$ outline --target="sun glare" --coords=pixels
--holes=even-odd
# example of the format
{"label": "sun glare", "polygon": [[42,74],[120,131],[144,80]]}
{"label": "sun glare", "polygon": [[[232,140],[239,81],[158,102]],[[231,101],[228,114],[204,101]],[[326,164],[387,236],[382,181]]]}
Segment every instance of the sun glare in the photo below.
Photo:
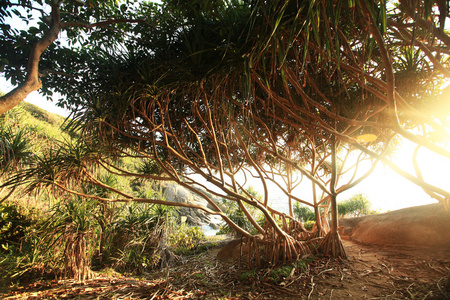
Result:
{"label": "sun glare", "polygon": [[[397,174],[386,166],[380,165],[372,175],[365,181],[354,189],[341,196],[341,200],[357,192],[365,193],[375,208],[382,211],[398,209],[411,206],[423,205],[438,202],[427,194],[420,187]],[[449,82],[433,106],[428,108],[424,113],[431,115],[435,117],[434,122],[443,127],[435,126],[422,127],[420,130],[427,130],[425,135],[429,141],[442,148],[450,152],[450,82]],[[417,156],[418,165],[425,182],[445,190],[450,186],[450,159],[421,146],[418,151]],[[401,144],[394,154],[391,158],[392,162],[412,175],[416,175],[413,164],[414,152],[418,145],[403,138],[401,138]],[[366,142],[375,140],[376,136],[374,137],[363,135],[357,138],[358,142]],[[412,133],[419,135],[424,133],[417,130]]]}
{"label": "sun glare", "polygon": [[373,134],[365,134],[361,135],[357,137],[357,141],[360,143],[364,143],[371,142],[377,139],[377,136]]}

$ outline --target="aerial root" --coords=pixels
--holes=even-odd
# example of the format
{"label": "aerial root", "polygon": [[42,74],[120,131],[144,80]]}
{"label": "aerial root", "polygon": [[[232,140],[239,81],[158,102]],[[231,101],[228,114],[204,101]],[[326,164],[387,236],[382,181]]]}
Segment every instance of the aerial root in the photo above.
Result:
{"label": "aerial root", "polygon": [[255,236],[245,239],[245,245],[241,247],[241,254],[239,260],[239,268],[241,268],[242,261],[246,263],[248,267],[255,265],[260,266],[263,259],[273,265],[281,262],[286,263],[296,260],[303,256],[312,254],[312,252],[316,250],[317,246],[309,245],[313,243],[316,244],[324,238],[318,238],[318,231],[307,231],[301,222],[288,218],[282,218],[282,232],[277,230],[267,223],[264,227],[265,231],[264,235]]}
{"label": "aerial root", "polygon": [[334,258],[338,258],[346,259],[348,258],[344,247],[341,239],[338,233],[334,231],[334,233],[330,231],[325,237],[322,241],[319,247],[319,251],[326,255],[329,255]]}

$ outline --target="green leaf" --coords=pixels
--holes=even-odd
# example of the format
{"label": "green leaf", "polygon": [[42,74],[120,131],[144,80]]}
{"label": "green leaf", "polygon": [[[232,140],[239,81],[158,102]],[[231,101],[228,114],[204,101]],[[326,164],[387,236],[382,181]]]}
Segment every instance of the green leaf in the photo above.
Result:
{"label": "green leaf", "polygon": [[386,5],[386,0],[380,0],[380,10],[379,14],[380,24],[380,30],[381,34],[385,34],[387,30],[387,24]]}

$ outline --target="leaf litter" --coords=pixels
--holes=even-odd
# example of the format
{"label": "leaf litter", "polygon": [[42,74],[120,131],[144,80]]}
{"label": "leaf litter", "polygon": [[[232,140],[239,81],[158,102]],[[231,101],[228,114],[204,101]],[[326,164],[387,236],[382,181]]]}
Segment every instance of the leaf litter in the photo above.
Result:
{"label": "leaf litter", "polygon": [[0,295],[1,299],[113,299],[117,300],[134,299],[344,299],[450,299],[450,292],[445,287],[446,277],[450,270],[450,259],[447,249],[435,249],[416,247],[368,245],[363,245],[344,239],[344,244],[351,259],[340,261],[318,256],[304,258],[301,264],[297,263],[286,266],[267,266],[257,269],[247,269],[244,263],[239,270],[237,261],[220,261],[215,258],[220,248],[212,248],[203,253],[187,257],[183,262],[170,268],[158,270],[140,277],[122,276],[117,275],[113,277],[96,273],[94,278],[85,281],[65,280],[40,281]]}

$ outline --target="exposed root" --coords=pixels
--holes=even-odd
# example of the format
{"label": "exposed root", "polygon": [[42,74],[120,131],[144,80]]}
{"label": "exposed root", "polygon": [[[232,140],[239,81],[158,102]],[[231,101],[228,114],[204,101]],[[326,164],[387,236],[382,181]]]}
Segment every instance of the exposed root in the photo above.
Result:
{"label": "exposed root", "polygon": [[284,263],[296,260],[300,257],[306,255],[311,254],[311,250],[304,242],[315,237],[315,233],[307,231],[304,227],[302,223],[290,218],[288,218],[285,215],[281,216],[282,220],[284,234],[281,235],[271,227],[266,227],[266,233],[264,237],[264,241],[273,241],[265,246],[265,254],[268,260],[271,264],[275,264],[281,261]]}
{"label": "exposed root", "polygon": [[286,219],[282,218],[282,224],[283,230],[282,234],[266,223],[265,229],[265,234],[256,236],[252,238],[248,238],[240,245],[239,268],[241,268],[241,263],[246,262],[248,267],[254,266],[259,267],[263,261],[267,262],[273,265],[280,263],[285,263],[298,260],[301,257],[312,254],[316,249],[314,245],[322,239],[317,237],[317,231],[307,231],[304,227],[302,223],[292,219]]}
{"label": "exposed root", "polygon": [[339,258],[346,259],[348,258],[344,247],[341,239],[338,233],[336,232],[332,232],[330,231],[325,237],[322,241],[319,247],[319,251],[326,255],[329,255],[334,258]]}

